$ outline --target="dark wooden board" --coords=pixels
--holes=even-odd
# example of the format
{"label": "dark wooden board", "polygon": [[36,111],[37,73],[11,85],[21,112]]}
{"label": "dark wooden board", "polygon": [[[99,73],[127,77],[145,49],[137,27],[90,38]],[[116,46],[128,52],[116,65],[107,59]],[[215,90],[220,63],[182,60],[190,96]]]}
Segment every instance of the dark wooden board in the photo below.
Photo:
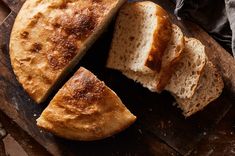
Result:
{"label": "dark wooden board", "polygon": [[0,3],[0,11],[1,9],[0,14],[0,25],[3,21],[7,16],[10,12],[11,11],[1,0]]}
{"label": "dark wooden board", "polygon": [[[217,65],[226,81],[227,88],[221,97],[210,105],[203,111],[189,119],[185,119],[181,114],[180,110],[172,106],[173,98],[167,93],[158,94],[152,93],[124,77],[118,72],[109,70],[104,67],[112,36],[113,24],[107,30],[88,52],[76,68],[82,65],[92,71],[118,94],[129,109],[138,116],[138,120],[135,124],[125,131],[113,137],[104,140],[93,142],[78,142],[65,140],[39,130],[36,126],[35,120],[48,103],[48,101],[41,105],[36,105],[23,90],[15,78],[10,65],[8,49],[9,36],[14,19],[23,1],[3,0],[12,11],[4,23],[0,27],[0,41],[1,45],[0,56],[0,100],[1,102],[0,109],[13,119],[13,120],[51,153],[54,155],[147,155],[156,155],[160,149],[158,147],[167,148],[166,152],[161,154],[168,155],[188,154],[193,150],[208,131],[213,131],[213,127],[218,123],[231,107],[234,100],[230,97],[234,97],[233,90],[235,83],[235,63],[231,56],[201,29],[192,23],[176,21],[174,15],[172,17],[184,31],[189,36],[193,36],[200,39],[204,43],[208,49],[208,57]],[[173,12],[172,2],[161,0],[156,1],[170,12]],[[159,138],[173,148],[171,149],[163,143],[159,143]]]}
{"label": "dark wooden board", "polygon": [[235,122],[235,106],[234,104],[232,108],[210,134],[201,140],[201,141],[196,148],[192,153],[192,156],[234,156],[235,154],[235,126],[234,128]]}
{"label": "dark wooden board", "polygon": [[[16,124],[15,123],[11,121],[11,119],[2,112],[0,110],[0,121],[4,128],[7,132],[8,136],[11,136],[21,146],[29,156],[50,156],[50,154],[37,142],[24,131]],[[0,156],[7,156],[7,154],[5,154],[5,147],[4,149],[3,139],[1,140],[0,138]],[[6,150],[13,151],[17,151],[17,148],[16,150],[13,144],[13,146],[8,144],[8,145],[9,146],[5,145],[7,148]],[[20,156],[19,154],[18,156]]]}

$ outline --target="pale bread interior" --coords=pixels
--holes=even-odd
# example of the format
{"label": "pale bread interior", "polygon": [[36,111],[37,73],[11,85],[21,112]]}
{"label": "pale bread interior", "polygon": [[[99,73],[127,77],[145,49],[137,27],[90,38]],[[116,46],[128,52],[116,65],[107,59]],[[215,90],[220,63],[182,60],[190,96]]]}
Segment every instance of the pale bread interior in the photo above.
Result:
{"label": "pale bread interior", "polygon": [[194,95],[190,98],[179,98],[178,96],[174,95],[174,96],[176,100],[179,105],[179,107],[183,110],[183,114],[187,117],[201,110],[211,102],[219,97],[222,92],[224,86],[223,81],[220,75],[215,67],[212,63],[213,62],[208,61],[206,64],[205,68],[199,82]]}
{"label": "pale bread interior", "polygon": [[145,61],[146,62],[152,49],[154,42],[154,32],[158,29],[160,20],[157,14],[159,8],[156,4],[152,2],[147,1],[145,2],[129,3],[124,6],[120,11],[116,22],[115,31],[109,56],[107,63],[107,67],[119,70],[125,71],[129,69],[136,72],[140,72],[148,74],[149,73],[153,73],[153,71],[145,65]]}
{"label": "pale bread interior", "polygon": [[[155,72],[153,73],[147,74],[143,74],[139,72],[135,72],[131,70],[132,69],[122,71],[123,74],[129,78],[135,81],[140,83],[151,91],[156,92],[161,92],[164,87],[169,81],[172,72],[168,72],[171,71],[173,67],[174,69],[174,65],[180,58],[181,54],[184,47],[184,38],[183,34],[181,30],[178,26],[174,25],[172,25],[173,30],[171,39],[163,56],[162,65],[162,67],[160,73]],[[161,86],[160,88],[157,86]],[[165,84],[160,84],[163,83]]]}
{"label": "pale bread interior", "polygon": [[169,83],[166,87],[165,89],[176,95],[181,98],[188,98],[192,97],[195,92],[195,90],[197,87],[199,79],[206,63],[207,57],[205,53],[205,48],[203,44],[199,41],[197,39],[191,38],[185,38],[185,46],[184,51],[182,57],[178,63],[176,67]]}

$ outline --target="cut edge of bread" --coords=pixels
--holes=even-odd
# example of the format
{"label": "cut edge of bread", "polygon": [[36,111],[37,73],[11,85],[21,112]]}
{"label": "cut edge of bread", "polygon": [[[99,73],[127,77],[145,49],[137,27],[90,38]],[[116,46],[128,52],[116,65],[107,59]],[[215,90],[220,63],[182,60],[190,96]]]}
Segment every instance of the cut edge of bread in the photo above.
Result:
{"label": "cut edge of bread", "polygon": [[157,92],[160,93],[165,87],[169,81],[173,72],[175,64],[179,61],[183,52],[184,46],[184,38],[183,34],[181,30],[177,25],[173,24],[172,25],[173,30],[171,40],[164,53],[163,58],[162,68],[159,73],[155,72],[156,73],[147,74],[143,74],[139,72],[135,72],[131,70],[126,70],[121,72],[130,79],[131,79],[141,84],[148,89],[153,92]]}
{"label": "cut edge of bread", "polygon": [[145,61],[144,65],[151,69],[152,70],[158,72],[160,72],[162,63],[162,58],[167,47],[169,42],[170,42],[171,36],[173,31],[171,30],[173,29],[172,26],[169,15],[168,14],[162,7],[156,4],[155,4],[157,9],[156,12],[158,23],[153,34],[153,40],[150,51],[149,51],[147,59]]}
{"label": "cut edge of bread", "polygon": [[170,80],[170,83],[166,85],[165,91],[166,90],[181,98],[189,98],[193,96],[197,87],[199,83],[199,80],[203,72],[208,58],[207,57],[205,51],[205,46],[198,40],[194,38],[189,38],[185,37],[185,46],[183,54],[180,60],[177,64],[174,72]]}
{"label": "cut edge of bread", "polygon": [[199,85],[198,85],[194,95],[190,98],[180,98],[175,95],[173,95],[175,98],[179,106],[183,111],[183,115],[186,117],[188,117],[194,114],[199,111],[204,109],[208,104],[218,98],[221,94],[223,90],[224,84],[221,76],[214,65],[213,66],[212,62],[208,61],[206,64],[205,70],[200,78],[199,83]]}
{"label": "cut edge of bread", "polygon": [[[183,50],[185,47],[185,39],[183,33],[179,27],[177,25],[173,24],[172,27],[174,31],[172,36],[174,35],[176,36],[172,39],[176,41],[170,41],[170,43],[172,42],[176,44],[168,45],[168,46],[165,52],[167,54],[163,55],[163,60],[168,60],[167,62],[163,62],[162,68],[160,73],[159,82],[157,86],[157,92],[160,92],[165,89],[165,87],[169,82],[176,66],[180,60],[183,54]],[[174,54],[172,55],[168,56],[170,55],[168,54]],[[179,37],[176,37],[177,36]]]}
{"label": "cut edge of bread", "polygon": [[[159,72],[161,65],[163,52],[159,54],[159,49],[163,49],[165,48],[163,44],[170,38],[171,34],[171,24],[170,20],[166,11],[156,4],[147,0],[142,2],[131,2],[122,7],[118,15],[115,26],[114,34],[106,66],[109,68],[123,71],[129,68],[136,72],[140,72],[144,74],[148,74],[156,72],[153,69]],[[138,17],[139,20],[143,18],[148,15],[153,17],[151,19],[152,21],[152,26],[150,30],[140,25],[141,29],[140,27],[130,25],[135,22],[127,22],[131,20],[134,21],[134,15]],[[155,10],[147,13],[145,7],[150,6]],[[161,38],[161,42],[156,43],[154,39]],[[139,13],[142,16],[138,16],[134,12],[139,12],[143,13],[143,16]],[[164,34],[169,34],[162,37],[158,36],[160,31],[161,36]],[[143,40],[143,36],[147,37],[146,40],[147,41]],[[145,21],[143,24],[150,23]],[[146,17],[145,20],[151,20]],[[165,31],[161,31],[164,27]],[[126,23],[130,23],[127,26]],[[146,31],[146,33],[142,34],[142,33]],[[161,47],[159,44],[161,43]],[[163,16],[156,16],[161,15]],[[122,64],[119,63],[122,62]]]}

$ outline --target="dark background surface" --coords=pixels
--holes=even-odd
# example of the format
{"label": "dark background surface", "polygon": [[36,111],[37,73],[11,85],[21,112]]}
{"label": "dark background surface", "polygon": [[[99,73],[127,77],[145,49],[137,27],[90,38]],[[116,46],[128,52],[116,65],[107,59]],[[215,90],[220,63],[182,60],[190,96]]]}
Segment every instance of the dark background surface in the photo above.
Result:
{"label": "dark background surface", "polygon": [[[138,117],[138,121],[127,130],[113,137],[104,140],[93,142],[80,142],[70,141],[58,138],[48,133],[43,132],[38,129],[35,124],[35,120],[39,115],[48,102],[39,106],[34,104],[25,93],[16,80],[10,65],[8,53],[8,44],[10,31],[17,11],[18,11],[22,2],[16,1],[4,0],[8,4],[13,11],[4,23],[0,27],[1,40],[0,63],[0,84],[1,88],[0,93],[1,104],[0,108],[4,112],[0,114],[0,120],[3,124],[5,128],[25,150],[30,155],[44,155],[48,154],[44,148],[56,155],[157,155],[180,155],[190,153],[193,155],[231,155],[235,154],[235,136],[232,127],[235,114],[234,109],[230,109],[235,101],[231,97],[230,91],[224,91],[223,95],[217,100],[211,104],[204,111],[199,113],[191,118],[185,119],[181,114],[180,110],[172,106],[174,102],[173,98],[167,93],[157,94],[151,93],[146,89],[126,78],[119,73],[105,68],[105,63],[112,36],[113,26],[113,22],[109,28],[88,52],[76,68],[77,69],[81,65],[92,71],[111,88],[118,94],[129,109]],[[165,7],[169,12],[173,11],[172,2],[163,1],[156,1]],[[1,20],[11,9],[2,9],[2,3],[0,3],[0,16]],[[187,35],[200,34],[198,30],[189,31],[185,25],[179,25],[184,28]],[[22,128],[20,128],[4,114],[5,113],[12,118]],[[218,46],[212,42],[212,45],[205,43],[209,48]],[[0,143],[0,153],[4,154],[2,142]],[[211,40],[206,36],[200,35],[207,40]],[[20,129],[23,128],[26,132]],[[29,138],[28,134],[32,135]]]}

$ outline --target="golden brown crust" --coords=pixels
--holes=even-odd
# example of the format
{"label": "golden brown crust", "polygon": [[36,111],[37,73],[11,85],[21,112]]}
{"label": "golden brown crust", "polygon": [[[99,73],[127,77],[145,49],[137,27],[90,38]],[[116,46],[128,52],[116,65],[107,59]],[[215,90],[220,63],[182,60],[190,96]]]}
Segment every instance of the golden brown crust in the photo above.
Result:
{"label": "golden brown crust", "polygon": [[171,38],[172,31],[171,22],[169,18],[168,13],[162,8],[158,5],[155,6],[157,6],[157,10],[156,15],[158,18],[158,24],[157,28],[154,33],[154,37],[152,47],[150,51],[147,59],[145,63],[146,66],[155,71],[159,72],[161,68],[162,57],[165,50]]}
{"label": "golden brown crust", "polygon": [[68,139],[77,140],[86,140],[84,141],[101,139],[112,135],[123,130],[132,124],[136,119],[136,117],[130,113],[127,109],[122,103],[118,96],[101,81],[98,79],[90,72],[84,68],[80,68],[70,80],[63,86],[50,103],[49,105],[43,112],[39,119],[37,119],[37,125],[42,128],[47,130],[57,135]]}
{"label": "golden brown crust", "polygon": [[66,1],[60,0],[53,0],[49,1],[45,0],[27,0],[20,11],[15,21],[11,35],[10,46],[10,54],[12,66],[17,78],[24,88],[36,102],[40,103],[44,100],[51,89],[63,73],[66,73],[69,67],[78,62],[76,61],[72,62],[76,57],[77,61],[82,56],[84,52],[98,35],[94,35],[99,32],[106,22],[107,17],[114,13],[117,8],[126,0],[75,0],[77,1],[71,0]]}

